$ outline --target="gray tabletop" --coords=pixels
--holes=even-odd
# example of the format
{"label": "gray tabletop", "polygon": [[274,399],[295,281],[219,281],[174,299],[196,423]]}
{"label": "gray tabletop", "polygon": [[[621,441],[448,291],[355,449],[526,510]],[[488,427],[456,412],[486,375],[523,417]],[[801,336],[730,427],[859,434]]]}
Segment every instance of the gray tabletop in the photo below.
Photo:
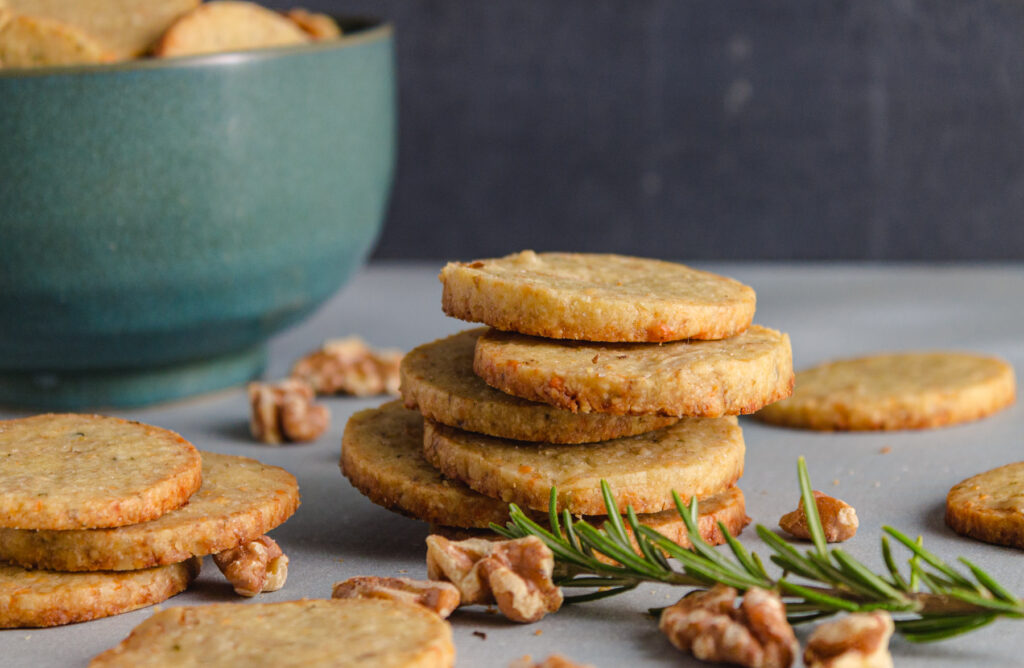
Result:
{"label": "gray tabletop", "polygon": [[[978,543],[955,535],[943,524],[944,496],[952,485],[973,473],[1024,458],[1024,408],[1020,404],[980,422],[931,431],[883,433],[812,433],[771,427],[743,418],[748,459],[741,483],[753,520],[771,526],[797,503],[795,458],[806,454],[814,485],[855,505],[862,524],[857,537],[843,547],[870,564],[881,568],[878,543],[883,523],[924,537],[926,545],[945,557],[965,556],[987,568],[1012,590],[1024,594],[1024,572],[1019,551]],[[904,349],[959,349],[999,355],[1024,370],[1024,266],[906,266],[729,264],[704,266],[752,284],[758,295],[757,322],[790,332],[797,368],[835,357]],[[316,443],[275,448],[254,443],[247,433],[247,402],[241,388],[179,403],[129,411],[107,411],[178,431],[202,449],[254,457],[290,470],[300,481],[304,503],[293,519],[272,533],[292,559],[286,588],[258,598],[263,601],[329,596],[332,583],[358,574],[425,576],[424,545],[426,526],[374,506],[342,479],[337,466],[344,423],[352,412],[379,404],[381,399],[328,398],[333,426]],[[458,611],[452,618],[460,666],[502,666],[528,652],[538,659],[556,651],[599,667],[699,665],[670,646],[644,611],[674,601],[682,592],[663,586],[645,586],[625,596],[568,608],[533,625],[516,625],[477,610]],[[466,327],[442,314],[436,264],[376,264],[365,270],[309,321],[271,341],[268,378],[284,376],[296,358],[330,337],[359,334],[375,345],[407,349]],[[84,666],[92,656],[115,644],[153,611],[147,609],[63,628],[0,631],[0,666]],[[897,666],[1021,665],[1024,652],[1024,621],[1004,620],[961,638],[923,647],[894,639],[892,647]],[[203,573],[191,589],[163,606],[238,600],[208,558]],[[747,546],[764,554],[764,546],[749,529],[741,537]],[[3,418],[24,415],[15,411],[1,411]]]}

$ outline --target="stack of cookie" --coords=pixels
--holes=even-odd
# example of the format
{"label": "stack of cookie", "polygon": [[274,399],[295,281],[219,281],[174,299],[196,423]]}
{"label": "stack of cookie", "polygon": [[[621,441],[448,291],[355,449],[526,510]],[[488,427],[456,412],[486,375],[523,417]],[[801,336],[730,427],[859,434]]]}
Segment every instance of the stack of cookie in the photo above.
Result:
{"label": "stack of cookie", "polygon": [[134,422],[94,415],[52,414],[0,422],[0,628],[53,626],[112,615],[156,603],[183,591],[198,574],[201,555],[225,553],[261,538],[264,533],[284,522],[299,504],[297,481],[288,472],[242,457],[201,452],[174,432]]}
{"label": "stack of cookie", "polygon": [[461,319],[489,324],[493,329],[473,329],[414,349],[403,359],[401,390],[406,408],[396,402],[354,415],[343,440],[342,468],[353,484],[377,503],[437,525],[472,528],[506,520],[509,501],[541,514],[548,509],[550,488],[557,488],[557,505],[580,517],[606,513],[599,482],[606,479],[620,508],[632,505],[642,521],[686,545],[685,528],[674,508],[672,491],[701,500],[701,528],[709,542],[721,541],[718,520],[735,534],[747,523],[742,492],[733,485],[743,472],[744,442],[735,415],[749,413],[791,394],[793,379],[790,344],[786,334],[751,324],[755,305],[754,290],[730,279],[672,263],[610,255],[538,254],[528,251],[500,259],[448,264],[441,273],[444,312]]}

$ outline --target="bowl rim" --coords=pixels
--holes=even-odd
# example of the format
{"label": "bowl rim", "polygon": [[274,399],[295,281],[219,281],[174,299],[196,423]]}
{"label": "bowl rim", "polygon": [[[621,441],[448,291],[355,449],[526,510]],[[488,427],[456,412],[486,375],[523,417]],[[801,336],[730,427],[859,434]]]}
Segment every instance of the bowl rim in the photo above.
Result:
{"label": "bowl rim", "polygon": [[305,44],[274,47],[263,47],[244,50],[162,58],[152,57],[142,57],[111,63],[63,65],[39,67],[9,68],[0,68],[0,80],[61,75],[88,76],[130,71],[189,69],[225,67],[244,63],[318,52],[339,50],[390,39],[394,33],[393,24],[384,20],[359,16],[349,16],[344,19],[364,21],[367,25],[355,32],[337,39],[316,40]]}

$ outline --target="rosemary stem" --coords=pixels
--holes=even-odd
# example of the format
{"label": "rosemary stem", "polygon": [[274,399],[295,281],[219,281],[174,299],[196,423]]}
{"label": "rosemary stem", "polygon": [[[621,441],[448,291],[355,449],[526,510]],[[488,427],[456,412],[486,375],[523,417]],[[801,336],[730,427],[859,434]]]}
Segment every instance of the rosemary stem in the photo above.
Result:
{"label": "rosemary stem", "polygon": [[[551,489],[547,529],[512,504],[508,525],[491,527],[507,538],[533,536],[542,540],[552,551],[556,564],[557,584],[583,593],[566,597],[566,603],[582,603],[621,594],[647,582],[702,589],[721,583],[745,592],[753,587],[773,589],[783,597],[791,623],[809,623],[840,612],[890,611],[896,616],[896,630],[912,642],[932,642],[972,631],[1000,618],[1024,618],[1024,602],[974,563],[961,557],[955,566],[923,547],[921,539],[914,540],[889,526],[883,527],[882,554],[887,569],[879,575],[841,548],[829,548],[825,539],[804,458],[799,458],[797,467],[803,504],[814,541],[812,549],[804,552],[762,524],[754,528],[771,551],[766,562],[738,542],[723,524],[718,524],[727,545],[717,551],[702,537],[698,522],[698,502],[692,498],[688,507],[677,493],[672,497],[693,549],[687,549],[653,528],[643,525],[631,507],[622,515],[606,482],[601,487],[608,517],[599,528],[583,519],[575,519],[566,511],[558,516],[556,490]],[[889,538],[911,552],[905,577],[893,553]],[[768,560],[783,570],[773,577],[764,567]]]}

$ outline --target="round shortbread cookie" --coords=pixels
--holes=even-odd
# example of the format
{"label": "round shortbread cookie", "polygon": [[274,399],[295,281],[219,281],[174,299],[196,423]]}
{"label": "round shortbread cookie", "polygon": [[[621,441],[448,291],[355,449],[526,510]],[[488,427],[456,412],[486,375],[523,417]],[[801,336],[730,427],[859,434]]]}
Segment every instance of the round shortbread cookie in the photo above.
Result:
{"label": "round shortbread cookie", "polygon": [[200,488],[202,467],[200,453],[186,440],[174,432],[141,423],[96,415],[47,414],[0,422],[0,528],[65,530],[114,527],[148,521],[184,504]]}
{"label": "round shortbread cookie", "polygon": [[448,263],[439,276],[443,286],[442,306],[446,314],[472,322],[481,322],[503,330],[551,338],[617,342],[660,342],[687,339],[718,339],[735,335],[747,329],[755,312],[755,293],[751,288],[731,279],[671,262],[607,254],[541,253],[526,251],[500,258]]}
{"label": "round shortbread cookie", "polygon": [[449,623],[427,608],[388,600],[351,598],[347,599],[317,599],[258,604],[220,604],[171,608],[158,612],[135,628],[123,642],[93,659],[89,668],[102,668],[175,665],[180,667],[221,666],[326,666],[352,668],[447,668],[454,665],[455,652]]}
{"label": "round shortbread cookie", "polygon": [[947,352],[908,352],[834,361],[799,372],[793,397],[760,411],[757,418],[776,424],[818,430],[884,430],[932,428],[981,418],[1011,404],[1016,396],[1013,368],[999,359],[970,354]]}
{"label": "round shortbread cookie", "polygon": [[976,475],[955,485],[948,494],[946,504],[946,523],[956,532],[982,541],[1024,549],[1024,462],[1016,462]]}
{"label": "round shortbread cookie", "polygon": [[0,67],[13,68],[89,64],[111,62],[116,58],[97,40],[77,27],[47,18],[14,14],[0,7]]}
{"label": "round shortbread cookie", "polygon": [[199,559],[192,559],[185,562],[143,570],[118,572],[67,573],[42,570],[28,570],[12,565],[0,563],[0,628],[45,627],[85,621],[122,613],[161,602],[185,590],[188,585],[199,573],[201,563]]}
{"label": "round shortbread cookie", "polygon": [[143,56],[177,17],[199,5],[199,0],[107,0],[101,2],[76,0],[7,0],[7,4],[17,14],[58,21],[66,25],[75,27],[93,38],[111,52],[119,60]]}
{"label": "round shortbread cookie", "polygon": [[251,458],[203,452],[203,484],[186,505],[149,522],[114,528],[67,531],[32,531],[0,528],[0,558],[31,568],[42,568],[60,571],[135,570],[185,561],[188,557],[219,553],[256,539],[282,523],[295,512],[299,504],[299,490],[295,478],[284,469],[265,465]]}
{"label": "round shortbread cookie", "polygon": [[566,445],[526,443],[495,438],[454,429],[428,420],[424,421],[424,451],[427,459],[447,477],[460,480],[479,493],[542,512],[548,510],[550,487],[557,487],[559,511],[564,508],[577,515],[598,515],[606,512],[599,481],[606,480],[619,507],[631,505],[637,513],[655,513],[673,507],[672,489],[686,501],[693,496],[700,498],[717,493],[733,485],[742,476],[745,448],[742,433],[735,417],[713,419],[684,419],[673,425],[654,432],[597,443]]}
{"label": "round shortbread cookie", "polygon": [[793,386],[792,353],[788,335],[756,325],[739,335],[719,341],[673,342],[659,345],[639,344],[610,344],[556,341],[492,330],[480,337],[475,350],[474,371],[491,387],[529,400],[540,401],[575,412],[600,412],[624,415],[647,415],[710,417],[751,413],[790,394]]}
{"label": "round shortbread cookie", "polygon": [[508,518],[508,504],[473,491],[458,481],[446,479],[425,460],[423,453],[423,419],[420,413],[404,408],[400,401],[392,401],[377,408],[357,412],[348,420],[342,440],[341,469],[352,485],[376,504],[414,518],[437,524],[474,528],[486,528],[491,522],[504,523]]}
{"label": "round shortbread cookie", "polygon": [[508,439],[554,443],[579,443],[600,441],[652,431],[673,423],[676,418],[655,416],[620,416],[598,413],[574,413],[542,403],[525,400],[494,389],[473,373],[473,358],[477,339],[488,330],[479,327],[419,347],[406,354],[401,365],[401,392],[407,407],[418,409],[424,416],[441,423],[462,429]]}
{"label": "round shortbread cookie", "polygon": [[202,4],[178,18],[164,33],[154,48],[154,55],[161,57],[171,57],[235,51],[302,44],[311,41],[311,37],[292,21],[279,14],[254,3],[235,0],[216,0]]}
{"label": "round shortbread cookie", "polygon": [[[718,525],[720,521],[733,536],[739,535],[751,520],[746,514],[744,495],[738,487],[731,487],[726,490],[704,498],[699,501],[698,529],[705,542],[712,545],[719,545],[725,543],[725,536]],[[638,514],[637,518],[640,524],[653,528],[681,546],[688,548],[692,546],[685,523],[675,508],[655,513]],[[500,535],[488,530],[474,529],[437,525],[431,525],[431,533],[438,533],[452,540],[460,540],[470,538],[489,538],[500,539]],[[606,520],[606,516],[588,516],[583,518],[595,526],[599,526]],[[633,534],[627,522],[626,529],[631,541],[633,541]],[[541,525],[548,526],[547,522],[541,521]]]}

